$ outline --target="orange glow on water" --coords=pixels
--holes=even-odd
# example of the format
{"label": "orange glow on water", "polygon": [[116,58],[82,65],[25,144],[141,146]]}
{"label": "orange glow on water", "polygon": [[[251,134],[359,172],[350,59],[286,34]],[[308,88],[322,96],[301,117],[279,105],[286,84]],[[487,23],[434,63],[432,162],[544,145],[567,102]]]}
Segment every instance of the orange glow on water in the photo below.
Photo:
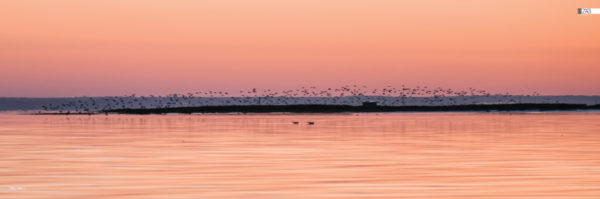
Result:
{"label": "orange glow on water", "polygon": [[[467,113],[411,113],[403,114],[320,115],[172,115],[126,116],[122,115],[64,116],[0,115],[0,193],[7,198],[245,198],[528,198],[592,198],[600,195],[600,146],[600,115],[596,113],[527,113],[505,114]],[[305,121],[315,121],[315,125],[306,125]],[[302,121],[297,126],[290,121]]]}

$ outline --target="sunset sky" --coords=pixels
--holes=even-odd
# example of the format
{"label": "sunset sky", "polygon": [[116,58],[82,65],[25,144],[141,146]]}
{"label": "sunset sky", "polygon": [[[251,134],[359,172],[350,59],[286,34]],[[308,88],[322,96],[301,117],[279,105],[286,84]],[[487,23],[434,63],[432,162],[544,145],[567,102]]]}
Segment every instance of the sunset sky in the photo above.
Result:
{"label": "sunset sky", "polygon": [[495,92],[558,94],[600,95],[600,15],[577,16],[577,8],[600,8],[600,1],[558,0],[265,0],[27,0],[10,1],[0,1],[0,97],[30,97],[97,96],[132,94],[162,94],[203,90],[235,90],[253,88],[285,89],[306,86],[328,87],[355,84],[371,86],[439,86],[458,89],[472,87]]}

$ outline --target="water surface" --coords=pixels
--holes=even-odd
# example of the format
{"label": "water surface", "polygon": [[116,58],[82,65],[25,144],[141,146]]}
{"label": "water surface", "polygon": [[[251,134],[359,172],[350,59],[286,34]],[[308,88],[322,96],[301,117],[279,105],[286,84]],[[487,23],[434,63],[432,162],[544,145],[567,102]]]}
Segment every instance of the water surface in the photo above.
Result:
{"label": "water surface", "polygon": [[[396,114],[301,115],[145,115],[47,116],[0,114],[0,198],[309,198],[600,198],[600,113],[404,113]],[[307,125],[306,121],[314,121],[316,125]],[[297,126],[291,121],[300,121]]]}

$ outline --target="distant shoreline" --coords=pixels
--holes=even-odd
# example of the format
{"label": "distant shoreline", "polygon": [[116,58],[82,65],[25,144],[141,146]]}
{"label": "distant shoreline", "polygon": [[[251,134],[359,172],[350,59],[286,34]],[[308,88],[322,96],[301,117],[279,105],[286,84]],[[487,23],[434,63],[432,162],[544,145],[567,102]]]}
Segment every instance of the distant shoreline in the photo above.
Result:
{"label": "distant shoreline", "polygon": [[567,111],[590,110],[600,110],[600,104],[595,105],[577,104],[563,104],[525,103],[519,104],[489,104],[467,105],[420,106],[361,106],[339,105],[306,104],[298,105],[246,105],[214,106],[183,107],[161,108],[132,108],[105,110],[94,112],[39,112],[33,114],[40,115],[81,115],[104,114],[135,114],[139,115],[148,114],[159,114],[178,113],[182,114],[205,113],[365,113],[408,112],[493,112],[530,111]]}

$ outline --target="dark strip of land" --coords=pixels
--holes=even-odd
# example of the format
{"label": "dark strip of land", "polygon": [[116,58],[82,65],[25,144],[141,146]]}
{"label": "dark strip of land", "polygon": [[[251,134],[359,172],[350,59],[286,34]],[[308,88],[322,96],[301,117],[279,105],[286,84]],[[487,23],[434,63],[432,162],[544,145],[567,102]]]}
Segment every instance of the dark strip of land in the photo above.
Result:
{"label": "dark strip of land", "polygon": [[178,113],[190,114],[193,113],[275,113],[279,112],[298,113],[332,113],[355,112],[443,112],[466,111],[559,111],[588,110],[600,110],[600,105],[572,104],[492,104],[470,105],[423,106],[361,106],[339,105],[325,105],[307,104],[305,105],[259,105],[213,106],[187,107],[157,108],[122,109],[104,110],[99,113],[139,114],[155,114]]}

